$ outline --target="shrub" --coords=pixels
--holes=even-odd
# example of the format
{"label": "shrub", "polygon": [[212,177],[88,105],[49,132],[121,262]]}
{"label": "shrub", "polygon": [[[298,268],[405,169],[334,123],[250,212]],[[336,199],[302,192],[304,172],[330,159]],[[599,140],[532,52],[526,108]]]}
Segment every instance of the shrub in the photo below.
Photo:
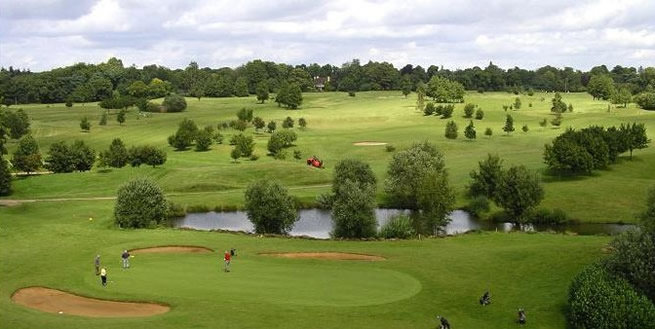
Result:
{"label": "shrub", "polygon": [[569,289],[569,322],[575,328],[613,329],[622,328],[626,329],[639,328],[655,328],[655,306],[646,297],[635,292],[625,280],[610,274],[601,264],[594,264],[586,268],[574,278]]}
{"label": "shrub", "polygon": [[294,153],[294,157],[296,160],[300,160],[302,157],[301,151],[299,150],[294,150],[293,155]]}
{"label": "shrub", "polygon": [[241,156],[244,157],[248,157],[252,155],[254,150],[254,147],[255,143],[252,136],[246,136],[242,134],[240,134],[233,136],[233,137],[235,141],[235,148],[239,150]]}
{"label": "shrub", "polygon": [[391,218],[386,224],[384,224],[380,230],[379,236],[383,238],[392,239],[392,238],[401,239],[407,239],[411,238],[416,235],[416,232],[412,225],[411,220],[408,216],[404,215],[396,215]]}
{"label": "shrub", "polygon": [[428,102],[425,106],[424,111],[424,115],[427,116],[432,115],[434,114],[436,109],[434,103],[430,102]]}
{"label": "shrub", "polygon": [[286,117],[283,122],[282,125],[282,127],[287,129],[289,128],[293,128],[294,124],[294,120],[290,117]]}
{"label": "shrub", "polygon": [[493,130],[490,128],[486,128],[485,133],[486,136],[491,137],[493,134]]}
{"label": "shrub", "polygon": [[103,113],[99,122],[99,125],[103,126],[107,125],[107,114],[105,113]]}
{"label": "shrub", "polygon": [[387,144],[385,147],[386,152],[394,152],[396,150],[395,146],[394,146],[391,144]]}
{"label": "shrub", "polygon": [[0,151],[0,195],[8,195],[11,191],[11,179],[12,179],[10,171],[9,164],[3,157],[2,153]]}
{"label": "shrub", "polygon": [[267,125],[267,127],[266,125],[268,131],[270,132],[268,133],[273,133],[276,129],[276,122],[274,121],[270,121]]}
{"label": "shrub", "polygon": [[529,170],[523,166],[514,166],[503,172],[500,180],[496,188],[494,200],[498,205],[506,210],[509,214],[513,216],[513,221],[520,221],[525,220],[523,215],[539,204],[544,196],[544,190],[539,175]]}
{"label": "shrub", "polygon": [[497,186],[499,185],[502,178],[503,168],[503,160],[497,155],[488,154],[486,159],[478,162],[479,171],[472,170],[470,174],[472,181],[467,187],[469,196],[484,196],[491,199],[495,196]]}
{"label": "shrub", "polygon": [[475,115],[475,119],[480,120],[482,120],[484,117],[484,111],[480,108],[479,107],[476,111]]}
{"label": "shrub", "polygon": [[119,227],[128,228],[138,228],[151,227],[160,224],[167,218],[168,204],[163,192],[159,185],[149,179],[141,178],[137,178],[121,185],[118,190],[114,212],[115,222]]}
{"label": "shrub", "polygon": [[132,147],[129,152],[130,163],[132,167],[138,167],[143,164],[149,165],[153,167],[153,168],[159,165],[162,165],[166,162],[167,158],[166,152],[155,147],[151,145],[143,145],[141,146]]}
{"label": "shrub", "polygon": [[107,167],[122,168],[128,163],[129,159],[129,155],[127,150],[124,144],[121,139],[115,138],[112,142],[108,150],[100,153],[100,167]]}
{"label": "shrub", "polygon": [[190,119],[185,119],[179,124],[177,132],[173,135],[169,136],[168,141],[169,145],[173,146],[176,150],[184,150],[188,148],[193,142],[195,140],[198,133],[198,128],[194,121]]}
{"label": "shrub", "polygon": [[295,203],[292,197],[288,195],[287,189],[278,183],[267,180],[261,180],[251,183],[247,188],[245,194],[245,206],[248,218],[254,224],[256,233],[261,233],[286,234],[291,230],[294,224],[299,219]]}
{"label": "shrub", "polygon": [[527,124],[526,124],[522,126],[522,131],[524,132],[528,132],[529,130],[529,128]]}
{"label": "shrub", "polygon": [[444,106],[442,111],[441,114],[441,118],[445,119],[448,118],[452,117],[452,115],[454,111],[454,105],[450,104],[445,106]]}
{"label": "shrub", "polygon": [[449,121],[446,125],[445,133],[445,137],[449,139],[456,139],[458,136],[458,129],[457,124],[453,121]]}
{"label": "shrub", "polygon": [[467,118],[472,118],[473,115],[476,107],[476,105],[474,104],[468,103],[470,104],[466,104],[464,108],[464,117]]}
{"label": "shrub", "polygon": [[261,129],[263,129],[266,125],[265,121],[262,118],[258,117],[254,117],[252,121],[252,123],[254,127],[257,132]]}
{"label": "shrub", "polygon": [[195,147],[196,151],[208,151],[212,143],[212,132],[206,129],[204,129],[199,131],[196,135],[195,142]]}
{"label": "shrub", "polygon": [[641,108],[645,110],[655,110],[655,92],[643,92],[634,96],[634,102]]}
{"label": "shrub", "polygon": [[434,112],[436,116],[441,116],[444,110],[444,106],[440,104],[435,107],[435,111]]}
{"label": "shrub", "polygon": [[167,112],[181,112],[185,110],[187,106],[187,104],[185,98],[179,95],[175,94],[171,94],[167,96],[166,96],[162,104],[165,108]]}
{"label": "shrub", "polygon": [[365,238],[374,236],[376,233],[377,222],[375,216],[375,187],[369,184],[361,184],[347,179],[339,186],[335,196],[332,208],[332,218],[334,225],[332,236],[336,238]]}
{"label": "shrub", "polygon": [[249,158],[251,161],[255,161],[259,159],[259,156],[258,155],[253,153],[254,154],[251,154]]}
{"label": "shrub", "polygon": [[239,121],[250,122],[253,120],[253,110],[251,109],[241,108],[236,114]]}
{"label": "shrub", "polygon": [[80,128],[85,131],[87,132],[90,131],[91,125],[87,117],[83,117],[80,122]]}
{"label": "shrub", "polygon": [[466,209],[472,215],[476,217],[480,217],[480,215],[489,211],[490,209],[490,204],[489,199],[483,195],[479,195],[474,197],[470,200],[468,205]]}
{"label": "shrub", "polygon": [[647,226],[642,225],[639,230],[632,230],[625,233],[616,238],[611,244],[614,253],[607,259],[606,263],[607,267],[610,272],[619,276],[628,281],[636,291],[646,295],[651,301],[655,301],[655,268],[655,232],[649,230]]}
{"label": "shrub", "polygon": [[353,97],[357,96],[355,95],[357,94],[353,91],[349,91],[348,94],[348,96]]}
{"label": "shrub", "polygon": [[563,210],[559,209],[555,209],[551,210],[543,208],[539,208],[529,213],[526,222],[534,224],[546,224],[557,225],[565,223],[568,221],[568,216]]}
{"label": "shrub", "polygon": [[42,164],[42,157],[40,153],[38,144],[34,138],[30,135],[21,136],[17,149],[13,152],[13,166],[15,169],[29,173],[34,172],[40,168]]}
{"label": "shrub", "polygon": [[295,132],[288,130],[281,130],[283,131],[276,132],[272,134],[267,145],[267,148],[270,154],[275,154],[284,148],[290,147],[297,140],[297,136]]}
{"label": "shrub", "polygon": [[332,193],[321,193],[323,194],[319,194],[316,198],[316,203],[319,209],[331,209],[333,205],[334,201],[334,194]]}

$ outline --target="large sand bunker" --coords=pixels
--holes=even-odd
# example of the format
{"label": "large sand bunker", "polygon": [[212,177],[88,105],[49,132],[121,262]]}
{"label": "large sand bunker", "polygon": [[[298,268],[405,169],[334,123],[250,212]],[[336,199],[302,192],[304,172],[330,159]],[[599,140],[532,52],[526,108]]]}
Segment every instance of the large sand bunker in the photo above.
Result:
{"label": "large sand bunker", "polygon": [[130,253],[134,254],[157,253],[200,253],[213,252],[213,250],[209,248],[197,246],[159,246],[155,247],[151,247],[134,249],[130,250]]}
{"label": "large sand bunker", "polygon": [[263,255],[286,258],[303,259],[314,259],[337,260],[355,260],[372,261],[376,261],[385,260],[385,258],[380,256],[361,254],[348,253],[334,252],[301,252],[297,253],[260,253]]}
{"label": "large sand bunker", "polygon": [[159,304],[135,302],[120,302],[83,297],[58,290],[42,287],[28,287],[16,291],[11,297],[12,301],[21,305],[42,311],[52,313],[92,317],[139,317],[156,315],[165,313],[171,310],[169,306]]}
{"label": "large sand bunker", "polygon": [[389,144],[385,142],[380,142],[364,141],[360,141],[362,142],[357,142],[353,143],[353,145],[358,146],[377,146],[385,145]]}

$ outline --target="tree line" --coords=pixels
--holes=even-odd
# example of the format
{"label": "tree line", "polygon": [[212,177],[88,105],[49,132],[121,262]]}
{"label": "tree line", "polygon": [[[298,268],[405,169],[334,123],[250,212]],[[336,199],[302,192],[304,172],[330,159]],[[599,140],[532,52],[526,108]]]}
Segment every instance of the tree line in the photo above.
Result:
{"label": "tree line", "polygon": [[[436,65],[425,67],[408,64],[399,69],[387,62],[369,62],[362,65],[357,58],[338,66],[329,64],[291,65],[260,60],[253,60],[235,68],[225,67],[219,68],[201,67],[194,61],[183,69],[172,69],[157,65],[147,65],[141,68],[134,66],[125,66],[120,59],[110,58],[107,62],[96,64],[81,63],[37,73],[12,67],[0,69],[0,96],[4,105],[27,103],[82,103],[104,100],[120,95],[128,95],[137,98],[160,98],[172,93],[193,97],[221,97],[257,95],[265,100],[270,92],[276,93],[292,86],[303,92],[316,90],[315,78],[320,78],[321,89],[328,91],[402,90],[404,94],[416,90],[420,84],[428,84],[436,78],[456,82],[466,90],[526,92],[532,90],[571,92],[588,91],[595,97],[610,99],[613,95],[617,102],[629,95],[638,94],[655,86],[655,67],[641,68],[616,66],[609,70],[604,64],[587,71],[546,66],[533,70],[518,68],[503,69],[490,62],[485,68],[477,67],[452,70]],[[296,101],[292,99],[289,106],[293,108]]]}

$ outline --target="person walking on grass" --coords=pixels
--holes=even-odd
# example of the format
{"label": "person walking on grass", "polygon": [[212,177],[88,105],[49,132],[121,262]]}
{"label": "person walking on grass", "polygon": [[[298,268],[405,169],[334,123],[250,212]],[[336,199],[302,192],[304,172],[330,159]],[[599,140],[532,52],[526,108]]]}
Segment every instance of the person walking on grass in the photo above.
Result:
{"label": "person walking on grass", "polygon": [[98,254],[95,259],[94,261],[95,269],[95,274],[96,276],[100,275],[100,255]]}
{"label": "person walking on grass", "polygon": [[437,315],[437,320],[439,320],[440,324],[439,329],[451,329],[450,325],[448,321],[445,317]]}
{"label": "person walking on grass", "polygon": [[100,272],[101,282],[103,287],[106,287],[107,283],[107,272],[106,268],[102,268]]}
{"label": "person walking on grass", "polygon": [[230,272],[230,266],[231,256],[230,252],[226,250],[224,256],[224,271],[226,272]]}
{"label": "person walking on grass", "polygon": [[130,267],[129,263],[129,259],[130,255],[127,250],[124,250],[124,251],[121,256],[122,260],[122,263],[123,269],[127,269]]}

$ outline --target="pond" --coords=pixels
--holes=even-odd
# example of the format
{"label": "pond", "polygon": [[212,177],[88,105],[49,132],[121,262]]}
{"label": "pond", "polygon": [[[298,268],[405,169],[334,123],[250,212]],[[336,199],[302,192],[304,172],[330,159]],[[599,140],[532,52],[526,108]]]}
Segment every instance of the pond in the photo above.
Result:
{"label": "pond", "polygon": [[[451,221],[445,228],[446,234],[459,234],[474,230],[495,231],[502,231],[506,232],[518,230],[529,231],[552,231],[561,232],[568,231],[583,235],[595,235],[600,234],[615,235],[631,229],[635,225],[605,224],[573,223],[558,225],[524,225],[520,226],[510,223],[496,223],[479,220],[462,210],[455,210],[449,216]],[[232,212],[221,212],[191,213],[174,221],[174,226],[178,228],[188,228],[200,230],[220,230],[254,232],[254,227],[248,219],[245,211],[234,211]],[[289,234],[293,236],[308,236],[321,239],[329,239],[332,228],[332,222],[329,210],[317,209],[304,209],[299,211],[300,217]],[[411,215],[410,210],[378,208],[375,212],[379,227],[388,222],[391,217],[400,214]]]}

